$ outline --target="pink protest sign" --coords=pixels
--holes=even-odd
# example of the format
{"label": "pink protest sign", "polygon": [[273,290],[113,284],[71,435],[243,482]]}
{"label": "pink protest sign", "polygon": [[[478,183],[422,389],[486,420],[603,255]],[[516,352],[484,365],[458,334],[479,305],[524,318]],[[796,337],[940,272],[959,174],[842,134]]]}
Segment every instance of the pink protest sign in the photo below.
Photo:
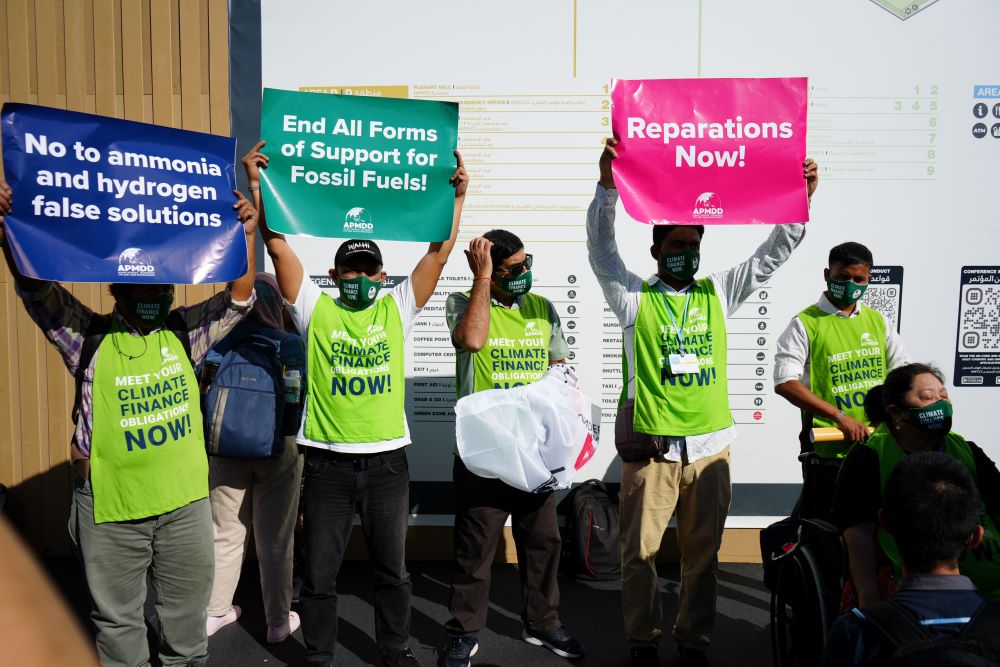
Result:
{"label": "pink protest sign", "polygon": [[722,78],[712,79],[614,80],[612,88],[612,127],[618,141],[618,157],[612,163],[615,182],[627,212],[638,221],[654,223],[703,224],[791,223],[808,221],[807,193],[801,165],[805,157],[807,106],[807,78]]}

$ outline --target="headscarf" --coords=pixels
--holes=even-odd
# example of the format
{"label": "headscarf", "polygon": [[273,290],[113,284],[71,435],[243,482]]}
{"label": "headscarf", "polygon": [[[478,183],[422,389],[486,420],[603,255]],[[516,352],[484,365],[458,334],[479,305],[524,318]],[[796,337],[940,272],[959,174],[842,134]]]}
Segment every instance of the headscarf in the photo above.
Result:
{"label": "headscarf", "polygon": [[284,302],[276,279],[272,274],[261,272],[255,275],[254,289],[256,293],[256,301],[247,319],[256,321],[268,327],[280,330],[284,329],[282,313],[284,308]]}

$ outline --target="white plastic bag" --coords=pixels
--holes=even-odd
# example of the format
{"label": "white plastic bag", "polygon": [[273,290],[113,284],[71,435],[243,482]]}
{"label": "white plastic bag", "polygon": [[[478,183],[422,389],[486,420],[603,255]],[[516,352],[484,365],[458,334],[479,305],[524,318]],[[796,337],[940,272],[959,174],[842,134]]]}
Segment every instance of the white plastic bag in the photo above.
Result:
{"label": "white plastic bag", "polygon": [[482,477],[499,479],[509,485],[525,491],[538,492],[569,487],[576,473],[594,455],[599,438],[600,411],[579,388],[579,380],[571,366],[560,364],[551,367],[544,377],[537,382],[520,387],[482,391],[462,398],[455,405],[458,453],[469,470]]}

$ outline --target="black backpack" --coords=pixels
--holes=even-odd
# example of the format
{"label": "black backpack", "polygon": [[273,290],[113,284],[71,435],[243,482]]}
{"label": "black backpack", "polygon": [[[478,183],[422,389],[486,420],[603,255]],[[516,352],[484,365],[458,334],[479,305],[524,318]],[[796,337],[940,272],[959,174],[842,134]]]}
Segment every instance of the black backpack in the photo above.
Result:
{"label": "black backpack", "polygon": [[562,564],[565,572],[581,579],[596,580],[610,580],[619,578],[621,574],[618,501],[609,492],[603,482],[592,478],[580,484],[563,500],[567,521],[566,538],[563,542]]}
{"label": "black backpack", "polygon": [[919,622],[915,615],[902,605],[891,600],[860,609],[865,617],[895,647],[889,664],[895,667],[1000,667],[1000,600],[987,600],[978,608],[965,628],[957,636],[935,635]]}

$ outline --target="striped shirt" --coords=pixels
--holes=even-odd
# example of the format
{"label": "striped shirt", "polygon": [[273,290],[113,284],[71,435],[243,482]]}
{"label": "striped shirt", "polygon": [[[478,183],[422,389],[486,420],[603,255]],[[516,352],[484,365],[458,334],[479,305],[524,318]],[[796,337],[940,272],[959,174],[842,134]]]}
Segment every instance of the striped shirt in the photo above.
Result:
{"label": "striped shirt", "polygon": [[[40,290],[33,292],[17,289],[28,314],[58,351],[69,372],[75,374],[79,364],[86,331],[96,314],[58,283],[50,283]],[[196,366],[204,359],[210,349],[230,332],[235,325],[248,313],[255,300],[254,293],[246,302],[234,301],[227,289],[196,305],[175,309],[187,327],[191,350],[192,365]],[[97,350],[85,372],[81,390],[80,413],[71,444],[71,460],[87,459],[90,455],[93,420],[93,378],[100,349]],[[142,335],[125,321],[116,309],[112,315],[125,331],[134,336]],[[149,336],[160,330],[154,329]]]}

